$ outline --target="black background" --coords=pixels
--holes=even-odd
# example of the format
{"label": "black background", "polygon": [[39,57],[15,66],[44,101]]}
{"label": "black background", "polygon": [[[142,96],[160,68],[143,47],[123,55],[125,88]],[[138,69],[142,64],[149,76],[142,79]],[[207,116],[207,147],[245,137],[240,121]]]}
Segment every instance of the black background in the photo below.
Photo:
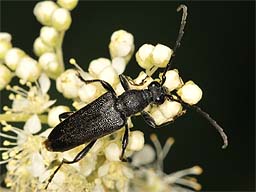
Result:
{"label": "black background", "polygon": [[[148,141],[149,133],[157,133],[162,143],[170,136],[174,137],[176,141],[168,156],[165,160],[165,171],[168,173],[196,165],[201,165],[205,171],[198,177],[204,191],[253,191],[255,187],[255,124],[254,102],[255,96],[254,72],[255,68],[255,2],[186,2],[189,14],[185,31],[185,35],[174,62],[174,67],[178,68],[184,81],[191,80],[197,83],[203,90],[203,98],[199,104],[204,109],[222,125],[229,137],[230,144],[226,150],[221,150],[222,140],[214,129],[209,123],[194,112],[189,112],[167,127],[156,129],[149,128],[140,117],[134,121],[135,128],[143,131]],[[173,47],[177,35],[181,14],[175,11],[179,4],[178,2],[88,2],[82,1],[72,13],[73,22],[71,28],[66,34],[63,46],[66,64],[70,57],[74,57],[86,70],[91,60],[100,57],[109,57],[108,46],[112,32],[119,29],[124,29],[134,34],[136,50],[145,43],[155,44],[160,43]],[[14,46],[21,48],[31,55],[33,41],[38,36],[41,25],[37,22],[32,12],[35,1],[28,2],[4,1],[1,5],[1,31],[12,33]],[[127,68],[125,74],[135,77],[140,70],[133,57]],[[8,102],[6,93],[1,92],[1,105]],[[64,100],[59,99],[58,103],[64,104]]]}

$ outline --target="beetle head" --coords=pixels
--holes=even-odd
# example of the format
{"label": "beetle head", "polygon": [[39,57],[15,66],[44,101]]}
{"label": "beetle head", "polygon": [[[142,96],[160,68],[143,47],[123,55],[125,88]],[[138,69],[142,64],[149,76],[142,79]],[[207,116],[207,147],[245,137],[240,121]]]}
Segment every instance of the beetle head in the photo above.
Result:
{"label": "beetle head", "polygon": [[161,86],[159,82],[155,81],[154,81],[150,83],[148,87],[148,90],[151,92],[152,96],[153,103],[159,105],[163,103],[164,103],[166,94],[167,94],[167,89],[162,86]]}

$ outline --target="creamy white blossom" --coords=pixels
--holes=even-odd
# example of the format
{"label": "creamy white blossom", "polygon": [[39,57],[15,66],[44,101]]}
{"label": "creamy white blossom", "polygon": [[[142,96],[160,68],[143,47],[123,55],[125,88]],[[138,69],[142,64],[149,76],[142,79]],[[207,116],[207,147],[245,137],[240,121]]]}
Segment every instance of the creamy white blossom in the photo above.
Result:
{"label": "creamy white blossom", "polygon": [[39,57],[39,64],[46,74],[50,77],[54,79],[56,79],[63,71],[63,69],[59,61],[58,60],[57,55],[53,52],[47,52],[43,54]]}
{"label": "creamy white blossom", "polygon": [[7,86],[11,80],[13,76],[12,72],[5,66],[2,64],[0,64],[0,90],[4,89]]}
{"label": "creamy white blossom", "polygon": [[58,8],[57,4],[52,1],[43,1],[38,3],[37,3],[33,11],[34,14],[39,22],[45,25],[51,25],[52,23],[52,15],[54,11]]}
{"label": "creamy white blossom", "polygon": [[128,64],[128,60],[129,61],[134,51],[134,39],[132,34],[124,30],[119,30],[117,31],[116,31],[112,34],[111,39],[109,46],[109,48],[111,56],[112,59],[116,57],[123,57]]}
{"label": "creamy white blossom", "polygon": [[153,67],[153,62],[151,61],[152,55],[153,49],[154,51],[154,46],[150,44],[146,44],[142,45],[139,49],[136,54],[136,59],[138,63],[142,68],[147,69],[151,69],[149,68]]}
{"label": "creamy white blossom", "polygon": [[55,10],[54,11],[52,15],[51,22],[52,22],[52,26],[58,30],[59,31],[64,31],[68,29],[70,27],[72,20],[71,16],[69,11],[63,8],[58,8]]}
{"label": "creamy white blossom", "polygon": [[5,55],[4,61],[7,66],[12,70],[16,70],[17,66],[21,59],[25,56],[25,52],[22,50],[18,48],[12,48],[8,50]]}
{"label": "creamy white blossom", "polygon": [[106,158],[110,161],[120,161],[121,149],[116,143],[110,143],[106,148],[104,151],[105,153]]}
{"label": "creamy white blossom", "polygon": [[78,0],[57,0],[57,2],[60,6],[69,10],[73,10],[77,5],[78,4]]}
{"label": "creamy white blossom", "polygon": [[37,80],[40,75],[41,69],[37,61],[27,56],[25,57],[23,57],[18,64],[16,69],[15,72],[16,74],[19,78],[25,80],[23,81],[28,81],[33,82]]}
{"label": "creamy white blossom", "polygon": [[19,86],[14,86],[12,87],[8,85],[6,89],[14,92],[9,95],[9,99],[13,100],[11,109],[6,106],[5,105],[4,110],[10,113],[17,113],[32,114],[37,113],[35,114],[40,114],[46,111],[49,107],[55,103],[55,100],[50,100],[49,96],[47,93],[50,87],[50,81],[48,77],[44,74],[42,74],[39,79],[38,81],[39,82],[34,85],[29,82],[25,84],[29,89],[27,90]]}
{"label": "creamy white blossom", "polygon": [[152,61],[155,66],[163,68],[167,65],[170,59],[173,52],[170,48],[166,46],[161,44],[157,44],[154,48],[152,52]]}
{"label": "creamy white blossom", "polygon": [[191,105],[198,103],[201,100],[202,96],[202,90],[192,81],[188,81],[178,90],[178,94],[184,102],[185,102]]}
{"label": "creamy white blossom", "polygon": [[51,27],[45,26],[41,28],[40,33],[40,37],[44,43],[48,45],[49,46],[53,47],[57,44],[59,39],[59,35],[58,31],[55,28]]}
{"label": "creamy white blossom", "polygon": [[133,131],[131,132],[130,133],[128,146],[128,150],[129,149],[133,151],[139,151],[143,148],[145,140],[144,142],[144,136],[143,132],[139,131]]}
{"label": "creamy white blossom", "polygon": [[168,88],[168,92],[169,90],[170,92],[181,87],[183,83],[182,80],[179,75],[178,70],[169,70],[168,72],[167,70],[166,76],[166,80],[164,84],[162,85]]}
{"label": "creamy white blossom", "polygon": [[35,42],[34,40],[33,49],[34,51],[37,56],[40,56],[44,53],[49,52],[53,52],[53,47],[50,46],[44,43],[40,37],[39,37],[37,38],[36,38]]}
{"label": "creamy white blossom", "polygon": [[64,96],[68,98],[74,98],[78,97],[78,91],[82,84],[80,83],[82,83],[77,76],[77,71],[76,71],[72,69],[68,69],[57,78],[56,82],[57,90],[62,93],[63,93]]}
{"label": "creamy white blossom", "polygon": [[65,112],[69,112],[70,111],[69,107],[65,106],[56,106],[52,108],[51,108],[48,114],[48,123],[50,127],[54,127],[58,124],[60,123],[59,116],[61,114]]}
{"label": "creamy white blossom", "polygon": [[12,45],[10,41],[6,40],[6,38],[2,38],[2,41],[0,38],[0,59],[4,59],[5,56],[9,49],[11,49]]}

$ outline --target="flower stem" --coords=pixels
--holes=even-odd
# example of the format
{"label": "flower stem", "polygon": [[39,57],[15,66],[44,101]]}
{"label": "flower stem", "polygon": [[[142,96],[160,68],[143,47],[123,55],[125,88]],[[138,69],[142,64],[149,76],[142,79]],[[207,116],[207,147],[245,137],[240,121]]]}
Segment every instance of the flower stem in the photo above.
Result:
{"label": "flower stem", "polygon": [[[13,122],[26,122],[31,116],[31,114],[17,114],[12,113],[8,114],[0,114],[0,121]],[[47,124],[47,115],[38,115],[39,119],[40,119],[41,123],[46,124]]]}
{"label": "flower stem", "polygon": [[56,46],[56,51],[57,59],[59,63],[61,66],[62,71],[64,71],[65,67],[63,57],[62,49],[62,45],[65,33],[65,31],[61,31],[63,32],[60,32],[60,37],[57,45]]}

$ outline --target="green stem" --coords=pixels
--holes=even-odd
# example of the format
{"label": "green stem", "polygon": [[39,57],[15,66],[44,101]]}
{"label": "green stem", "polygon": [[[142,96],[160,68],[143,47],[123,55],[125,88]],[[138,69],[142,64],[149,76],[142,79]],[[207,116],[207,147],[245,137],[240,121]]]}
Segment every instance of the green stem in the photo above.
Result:
{"label": "green stem", "polygon": [[63,57],[62,49],[62,45],[65,33],[65,31],[61,31],[63,32],[60,32],[60,38],[57,45],[56,46],[56,51],[57,59],[61,66],[63,72],[65,68]]}
{"label": "green stem", "polygon": [[[0,114],[0,121],[13,122],[26,122],[31,116],[31,114],[19,114],[12,113],[8,114]],[[38,115],[39,119],[40,119],[41,123],[46,124],[47,124],[47,115]]]}

